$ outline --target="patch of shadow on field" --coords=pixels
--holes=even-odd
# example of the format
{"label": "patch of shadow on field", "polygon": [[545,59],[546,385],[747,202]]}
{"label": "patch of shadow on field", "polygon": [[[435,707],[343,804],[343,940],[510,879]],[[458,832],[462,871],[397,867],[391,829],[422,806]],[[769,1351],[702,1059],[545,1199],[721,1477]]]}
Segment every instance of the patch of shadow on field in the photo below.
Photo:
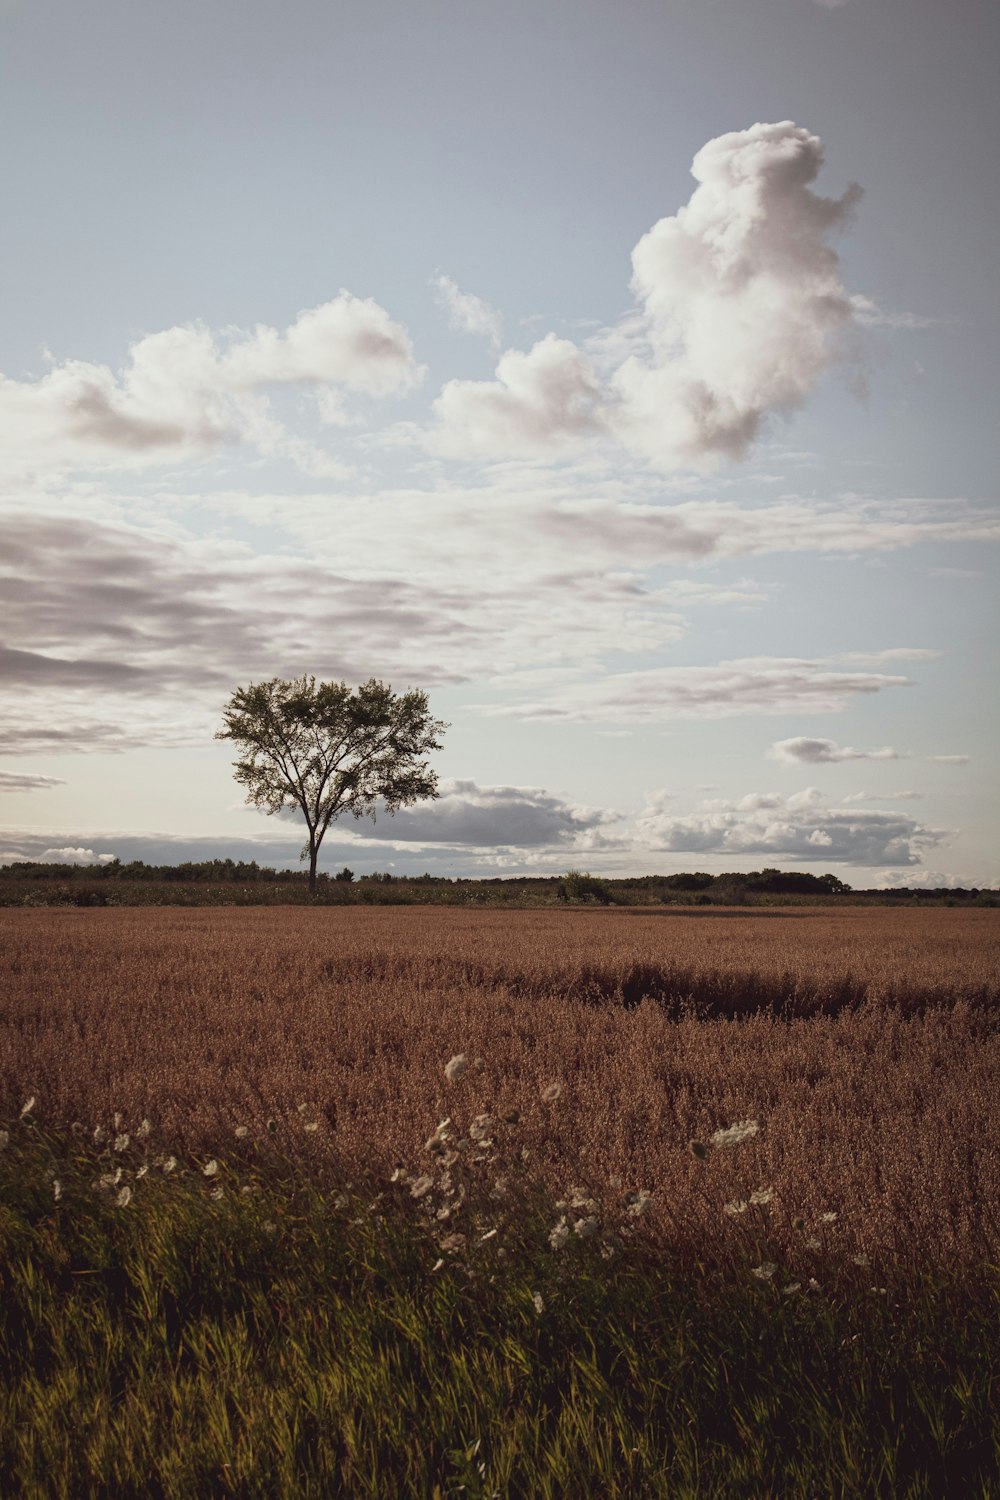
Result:
{"label": "patch of shadow on field", "polygon": [[324,980],[352,984],[361,979],[431,994],[437,991],[464,990],[500,992],[513,998],[536,1001],[562,999],[586,1005],[634,1008],[647,1000],[662,1009],[670,1019],[736,1018],[763,1015],[788,1021],[810,1016],[842,1014],[876,1003],[910,1016],[952,1007],[959,1002],[972,1006],[991,1030],[1000,1020],[1000,986],[949,987],[940,985],[879,987],[851,974],[815,981],[788,971],[770,974],[751,971],[730,971],[624,961],[561,968],[555,964],[529,971],[510,964],[423,954],[411,960],[396,954],[375,952],[348,960],[326,959],[319,967]]}
{"label": "patch of shadow on field", "polygon": [[693,907],[677,906],[655,907],[615,907],[587,906],[570,908],[575,912],[585,912],[638,917],[721,918],[754,919],[767,918],[784,920],[826,918],[830,913],[830,908],[819,908],[811,910],[780,908],[768,909],[750,906],[731,908]]}

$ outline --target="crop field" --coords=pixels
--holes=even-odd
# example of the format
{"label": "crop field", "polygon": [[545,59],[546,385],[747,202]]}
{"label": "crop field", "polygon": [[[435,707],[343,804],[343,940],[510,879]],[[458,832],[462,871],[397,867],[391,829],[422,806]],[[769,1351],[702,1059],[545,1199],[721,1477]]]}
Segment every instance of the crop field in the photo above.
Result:
{"label": "crop field", "polygon": [[[761,1186],[775,1189],[772,1223],[791,1252],[791,1219],[837,1212],[835,1239],[850,1252],[977,1263],[997,1250],[995,1206],[1000,1198],[1000,1120],[995,1106],[1000,1064],[1000,920],[994,912],[852,913],[761,916],[652,916],[594,912],[518,914],[364,910],[8,912],[0,926],[7,986],[0,1029],[0,1113],[10,1116],[33,1093],[42,1119],[67,1125],[149,1118],[163,1145],[186,1151],[240,1150],[237,1127],[260,1141],[272,1120],[284,1147],[340,1177],[386,1179],[398,1163],[418,1168],[428,1134],[441,1118],[521,1112],[521,1124],[504,1127],[524,1170],[538,1171],[555,1193],[582,1179],[603,1194],[615,1179],[651,1193],[647,1232],[694,1242],[705,1255],[726,1228],[722,1207]],[[761,1127],[751,1146],[700,1162],[687,1146],[745,1118]],[[452,1086],[442,1068],[456,1054],[468,1055],[470,1071]]]}
{"label": "crop field", "polygon": [[[5,1493],[485,1495],[990,1495],[997,1480],[997,1265],[1000,1258],[1000,914],[991,910],[496,911],[360,908],[10,910],[0,913],[0,1271],[12,1310],[1,1336],[0,1485]],[[52,1283],[62,1298],[58,1330],[47,1324],[39,1287]],[[130,1407],[137,1381],[147,1391],[146,1420]],[[84,1407],[91,1445],[73,1442]],[[108,1328],[95,1333],[98,1284]]]}

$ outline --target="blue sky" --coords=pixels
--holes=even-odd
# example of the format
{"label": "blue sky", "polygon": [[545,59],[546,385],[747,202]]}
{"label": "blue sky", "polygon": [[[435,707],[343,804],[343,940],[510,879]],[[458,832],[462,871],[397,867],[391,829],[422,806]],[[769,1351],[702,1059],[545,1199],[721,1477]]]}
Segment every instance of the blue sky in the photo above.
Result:
{"label": "blue sky", "polygon": [[421,686],[446,721],[441,800],[372,824],[337,825],[323,848],[328,866],[454,874],[757,868],[829,869],[854,884],[997,884],[995,676],[997,237],[995,66],[1000,27],[995,7],[972,0],[679,0],[675,3],[262,3],[101,4],[8,0],[0,11],[4,171],[9,220],[0,303],[4,726],[0,733],[0,857],[194,859],[222,853],[295,863],[297,829],[244,807],[215,730],[232,687],[280,674]]}

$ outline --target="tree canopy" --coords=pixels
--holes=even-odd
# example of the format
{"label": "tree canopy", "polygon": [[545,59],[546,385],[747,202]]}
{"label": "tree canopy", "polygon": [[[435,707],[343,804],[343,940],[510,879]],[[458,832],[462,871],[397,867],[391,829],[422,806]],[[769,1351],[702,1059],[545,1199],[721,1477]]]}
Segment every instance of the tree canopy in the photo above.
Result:
{"label": "tree canopy", "polygon": [[215,737],[234,741],[241,757],[234,763],[234,778],[247,788],[247,801],[271,814],[296,807],[305,819],[309,837],[300,857],[309,859],[310,891],[316,890],[316,866],[320,846],[329,824],[344,813],[375,818],[379,805],[390,814],[423,798],[437,798],[438,777],[425,760],[429,752],[441,748],[439,736],[448,725],[431,717],[426,693],[414,690],[395,695],[389,685],[372,679],[351,690],[346,683],[318,682],[311,675],[292,680],[274,679],[234,691],[223,714],[225,726]]}

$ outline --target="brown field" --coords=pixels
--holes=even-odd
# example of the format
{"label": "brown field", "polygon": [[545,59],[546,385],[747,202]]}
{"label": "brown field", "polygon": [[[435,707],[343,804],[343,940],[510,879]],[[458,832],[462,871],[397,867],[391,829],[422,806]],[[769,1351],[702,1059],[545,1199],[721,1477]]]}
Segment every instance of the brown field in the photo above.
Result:
{"label": "brown field", "polygon": [[[455,909],[143,908],[87,911],[42,909],[0,912],[0,1121],[7,1122],[34,1093],[40,1125],[152,1119],[158,1147],[239,1157],[278,1122],[273,1144],[340,1180],[385,1180],[397,1162],[426,1170],[425,1140],[445,1114],[463,1129],[479,1111],[523,1113],[521,1123],[497,1129],[506,1174],[538,1175],[555,1194],[580,1183],[602,1200],[630,1187],[652,1190],[646,1235],[710,1257],[714,1243],[757,1232],[766,1214],[772,1243],[799,1246],[813,1234],[825,1250],[955,1268],[997,1259],[1000,1141],[997,1113],[1000,912],[797,909],[793,912],[468,911]],[[760,1122],[756,1137],[698,1161],[687,1144],[747,1118]],[[733,1219],[722,1205],[773,1186],[774,1202]],[[458,1052],[472,1065],[455,1085],[444,1079],[443,1065]],[[539,1097],[552,1081],[562,1085],[557,1100]]]}

